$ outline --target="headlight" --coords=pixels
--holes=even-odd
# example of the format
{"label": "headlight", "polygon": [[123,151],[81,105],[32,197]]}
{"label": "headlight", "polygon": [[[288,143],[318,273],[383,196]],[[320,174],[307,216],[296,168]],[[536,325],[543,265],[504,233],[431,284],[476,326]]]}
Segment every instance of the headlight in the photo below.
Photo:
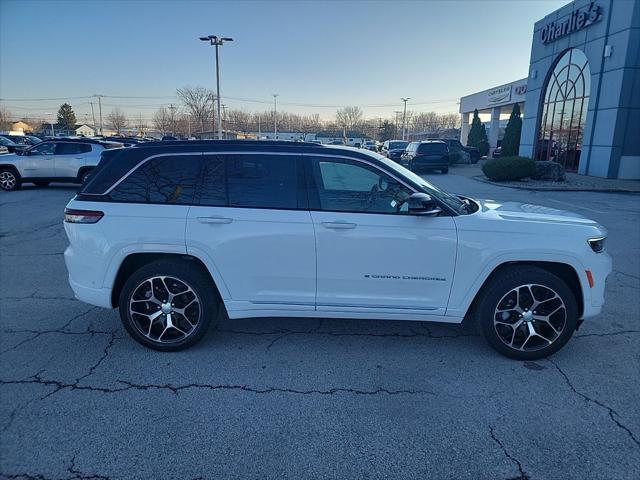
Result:
{"label": "headlight", "polygon": [[595,253],[600,253],[604,251],[604,245],[606,238],[607,237],[594,237],[596,238],[591,238],[587,240],[587,241],[591,248]]}

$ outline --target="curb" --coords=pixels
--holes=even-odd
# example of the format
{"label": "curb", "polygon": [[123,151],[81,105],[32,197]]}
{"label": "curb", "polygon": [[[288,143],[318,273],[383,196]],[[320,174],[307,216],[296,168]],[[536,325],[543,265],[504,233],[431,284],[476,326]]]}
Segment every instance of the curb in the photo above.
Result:
{"label": "curb", "polygon": [[569,187],[554,187],[522,186],[510,184],[505,184],[488,180],[482,176],[470,176],[469,178],[483,183],[501,187],[523,190],[538,191],[553,191],[576,192],[589,192],[612,193],[619,193],[640,195],[640,190],[606,188],[602,188],[592,187],[594,188],[582,187],[575,188]]}

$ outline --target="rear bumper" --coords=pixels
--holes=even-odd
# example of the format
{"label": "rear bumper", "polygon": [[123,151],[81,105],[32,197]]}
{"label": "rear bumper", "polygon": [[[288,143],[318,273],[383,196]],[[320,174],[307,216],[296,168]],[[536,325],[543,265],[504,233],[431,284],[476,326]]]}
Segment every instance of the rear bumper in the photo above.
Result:
{"label": "rear bumper", "polygon": [[111,304],[111,294],[112,290],[108,288],[95,288],[87,287],[76,282],[69,275],[69,283],[77,299],[83,302],[100,307],[107,308],[113,308]]}

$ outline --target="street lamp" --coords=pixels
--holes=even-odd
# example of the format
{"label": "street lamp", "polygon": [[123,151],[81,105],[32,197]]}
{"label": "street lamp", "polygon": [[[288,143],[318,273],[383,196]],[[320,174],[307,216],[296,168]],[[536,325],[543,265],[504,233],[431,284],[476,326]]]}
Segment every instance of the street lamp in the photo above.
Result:
{"label": "street lamp", "polygon": [[274,140],[277,140],[277,98],[280,94],[271,94],[274,98]]}
{"label": "street lamp", "polygon": [[228,37],[219,37],[215,35],[210,35],[206,37],[200,37],[200,41],[210,42],[210,45],[215,46],[216,66],[217,105],[217,109],[218,139],[221,140],[222,138],[221,111],[220,88],[219,59],[219,46],[223,45],[225,42],[229,42],[234,40]]}

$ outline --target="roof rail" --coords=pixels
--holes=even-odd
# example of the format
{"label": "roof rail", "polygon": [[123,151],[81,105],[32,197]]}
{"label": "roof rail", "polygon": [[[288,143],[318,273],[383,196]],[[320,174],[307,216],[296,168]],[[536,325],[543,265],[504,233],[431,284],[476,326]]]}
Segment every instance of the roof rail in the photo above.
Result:
{"label": "roof rail", "polygon": [[317,143],[279,140],[264,140],[242,139],[238,139],[234,140],[170,140],[141,143],[139,146],[149,147],[160,146],[180,146],[187,145],[191,146],[200,145],[253,145],[301,147],[322,147],[322,145]]}

